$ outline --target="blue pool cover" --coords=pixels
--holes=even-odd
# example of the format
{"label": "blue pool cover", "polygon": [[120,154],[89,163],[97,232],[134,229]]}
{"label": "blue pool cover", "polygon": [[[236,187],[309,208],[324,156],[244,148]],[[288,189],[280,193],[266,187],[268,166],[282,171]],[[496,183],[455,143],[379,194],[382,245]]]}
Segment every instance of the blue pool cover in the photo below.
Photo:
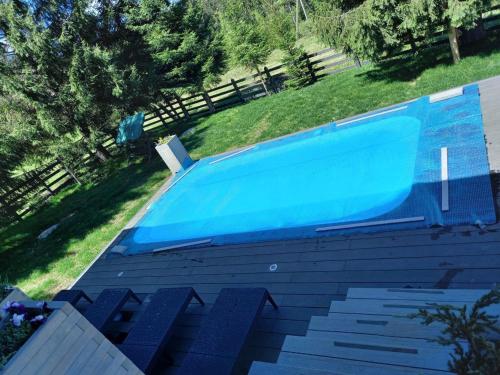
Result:
{"label": "blue pool cover", "polygon": [[[464,224],[493,223],[496,219],[490,182],[488,162],[483,133],[478,87],[472,84],[464,88],[464,95],[431,104],[428,97],[347,123],[339,124],[332,123],[319,128],[257,145],[238,152],[202,159],[189,169],[178,173],[167,191],[151,206],[137,225],[122,236],[119,245],[126,247],[126,254],[146,252],[201,241],[212,245],[282,239],[311,237],[423,227]],[[443,210],[442,148],[448,148],[448,210]]]}

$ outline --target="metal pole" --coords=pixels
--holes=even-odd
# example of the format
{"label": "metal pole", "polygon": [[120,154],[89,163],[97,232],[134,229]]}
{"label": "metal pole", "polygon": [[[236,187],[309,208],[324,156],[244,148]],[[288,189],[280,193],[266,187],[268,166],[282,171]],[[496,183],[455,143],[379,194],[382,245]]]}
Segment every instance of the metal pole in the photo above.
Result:
{"label": "metal pole", "polygon": [[299,0],[296,0],[296,10],[295,14],[296,26],[296,38],[298,41],[299,37]]}
{"label": "metal pole", "polygon": [[308,20],[308,18],[306,10],[304,5],[303,0],[299,0],[300,4],[302,8],[303,13],[306,20]]}

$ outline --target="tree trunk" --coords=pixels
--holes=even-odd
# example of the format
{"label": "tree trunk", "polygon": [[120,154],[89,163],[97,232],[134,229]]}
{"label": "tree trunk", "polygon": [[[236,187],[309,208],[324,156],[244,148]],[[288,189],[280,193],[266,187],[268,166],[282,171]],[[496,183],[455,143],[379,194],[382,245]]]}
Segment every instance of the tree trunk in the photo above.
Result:
{"label": "tree trunk", "polygon": [[256,64],[255,69],[257,72],[263,87],[265,92],[268,97],[270,94],[267,87],[265,80],[263,77],[261,72],[258,66]]}
{"label": "tree trunk", "polygon": [[[111,156],[111,155],[105,147],[100,144],[99,143],[96,147],[95,153],[94,154],[100,162],[106,162]],[[83,135],[85,144],[90,154],[92,154],[89,147],[88,146],[87,142],[90,138],[90,132],[89,128],[84,125],[80,125],[79,127],[82,134]]]}
{"label": "tree trunk", "polygon": [[300,39],[299,38],[299,32],[300,34],[299,25],[300,16],[299,11],[299,0],[296,0],[296,10],[295,14],[296,22],[296,40]]}
{"label": "tree trunk", "polygon": [[407,35],[409,43],[411,47],[412,53],[415,54],[417,53],[417,46],[415,40],[411,34],[412,33],[408,33]]}
{"label": "tree trunk", "polygon": [[449,27],[448,33],[449,41],[452,54],[454,63],[458,63],[460,60],[460,53],[458,37],[458,31],[455,27],[451,26]]}

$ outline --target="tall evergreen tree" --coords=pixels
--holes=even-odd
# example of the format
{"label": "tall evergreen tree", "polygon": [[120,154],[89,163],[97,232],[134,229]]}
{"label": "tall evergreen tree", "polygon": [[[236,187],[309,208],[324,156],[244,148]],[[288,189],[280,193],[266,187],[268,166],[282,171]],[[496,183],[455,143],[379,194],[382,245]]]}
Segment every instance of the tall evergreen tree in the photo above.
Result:
{"label": "tall evergreen tree", "polygon": [[393,52],[401,50],[408,44],[416,51],[416,40],[426,40],[442,27],[448,31],[450,46],[453,58],[456,63],[460,60],[459,42],[459,29],[469,29],[475,27],[482,14],[490,4],[490,0],[336,0],[313,0],[314,12],[313,16],[315,29],[320,38],[326,43],[351,55],[367,58],[376,61]]}
{"label": "tall evergreen tree", "polygon": [[0,0],[0,30],[4,36],[3,42],[13,54],[0,60],[0,87],[8,95],[18,95],[35,110],[26,114],[30,125],[49,135],[45,140],[48,144],[67,143],[69,139],[83,138],[83,148],[96,154],[100,160],[105,160],[109,154],[100,144],[103,134],[110,133],[121,117],[160,100],[162,91],[184,87],[198,87],[204,80],[216,75],[220,51],[207,19],[195,0],[163,1],[139,0]]}
{"label": "tall evergreen tree", "polygon": [[271,49],[281,49],[285,54],[282,61],[287,65],[287,76],[288,74],[287,86],[297,88],[303,87],[311,82],[311,75],[308,68],[306,58],[306,53],[303,47],[297,44],[297,37],[295,27],[294,12],[291,11],[293,7],[289,0],[260,0],[260,12],[258,12],[256,17],[262,31],[266,36],[269,45]]}
{"label": "tall evergreen tree", "polygon": [[259,12],[261,9],[259,0],[224,0],[219,15],[225,50],[227,51],[231,65],[242,66],[255,71],[258,75],[267,94],[269,93],[266,83],[259,66],[264,64],[272,51],[271,44],[268,38],[268,34],[262,29],[262,25],[259,21]]}
{"label": "tall evergreen tree", "polygon": [[175,1],[155,0],[141,0],[137,6],[130,9],[128,13],[130,29],[138,32],[143,36],[146,43],[146,50],[152,56],[156,71],[162,81],[162,86],[169,91],[173,89],[179,90],[195,91],[216,82],[224,67],[224,59],[221,39],[214,18],[209,15],[210,9],[204,5],[202,0]]}

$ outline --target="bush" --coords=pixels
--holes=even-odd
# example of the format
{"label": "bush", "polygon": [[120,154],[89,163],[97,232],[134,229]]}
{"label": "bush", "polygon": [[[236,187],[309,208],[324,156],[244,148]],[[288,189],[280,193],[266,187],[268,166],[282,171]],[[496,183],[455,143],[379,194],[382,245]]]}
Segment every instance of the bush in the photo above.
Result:
{"label": "bush", "polygon": [[21,304],[17,302],[8,302],[6,306],[2,306],[3,312],[5,313],[0,330],[0,371],[37,329],[41,325],[45,322],[49,313],[46,303],[40,303],[39,308],[33,309],[27,309]]}
{"label": "bush", "polygon": [[314,80],[308,65],[307,54],[302,48],[298,48],[294,47],[288,52],[287,56],[283,60],[286,65],[287,63],[287,70],[288,78],[286,81],[286,86],[290,88],[298,89],[311,84]]}
{"label": "bush", "polygon": [[431,304],[437,310],[434,314],[426,310],[421,310],[412,317],[423,318],[423,324],[428,325],[434,322],[440,322],[446,326],[442,332],[443,336],[438,337],[435,341],[443,345],[452,345],[454,349],[454,354],[448,364],[450,371],[460,375],[473,374],[496,375],[500,374],[500,342],[495,334],[499,334],[498,316],[494,317],[487,314],[483,309],[489,306],[500,303],[500,287],[481,297],[469,310],[465,305],[461,308],[445,305]]}
{"label": "bush", "polygon": [[4,367],[10,359],[22,346],[28,339],[32,333],[32,328],[29,322],[25,321],[18,327],[14,325],[11,321],[7,321],[1,329],[0,340],[0,370]]}
{"label": "bush", "polygon": [[9,294],[12,289],[12,286],[8,283],[7,278],[2,278],[0,275],[0,301],[4,299]]}

